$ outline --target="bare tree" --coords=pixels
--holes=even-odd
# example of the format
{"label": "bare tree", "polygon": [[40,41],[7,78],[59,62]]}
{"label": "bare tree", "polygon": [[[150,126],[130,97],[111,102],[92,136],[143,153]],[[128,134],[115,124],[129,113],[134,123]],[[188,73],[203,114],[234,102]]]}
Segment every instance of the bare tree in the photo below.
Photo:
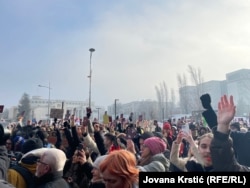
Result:
{"label": "bare tree", "polygon": [[183,74],[182,77],[179,73],[177,76],[179,90],[180,102],[180,107],[182,111],[182,113],[186,113],[185,114],[189,113],[189,100],[188,93],[186,87],[187,89],[187,81],[186,74]]}
{"label": "bare tree", "polygon": [[200,110],[201,108],[200,96],[202,95],[203,91],[202,84],[204,81],[200,68],[195,69],[193,66],[189,65],[188,66],[188,72],[190,75],[191,81],[194,85],[196,89],[196,95],[194,101],[196,101],[194,105],[194,107],[196,110]]}
{"label": "bare tree", "polygon": [[187,86],[187,79],[185,74],[182,75],[182,77],[179,73],[177,76],[178,84],[179,88]]}
{"label": "bare tree", "polygon": [[30,114],[31,110],[30,103],[30,98],[28,94],[26,93],[25,92],[19,102],[18,109],[18,113],[17,118],[23,113],[24,113],[23,117],[23,121],[24,125],[26,123],[29,118],[30,120]]}
{"label": "bare tree", "polygon": [[158,116],[156,117],[160,118],[162,116],[159,115],[161,111],[162,108],[163,110],[163,101],[164,103],[163,98],[164,100],[162,90],[161,86],[160,88],[157,86],[155,86],[156,93],[157,97],[158,105]]}
{"label": "bare tree", "polygon": [[165,81],[163,81],[162,86],[163,87],[164,99],[165,99],[163,105],[164,105],[163,109],[164,107],[163,113],[165,114],[163,116],[169,117],[169,111],[170,111],[168,103],[169,102],[169,98],[168,89]]}
{"label": "bare tree", "polygon": [[173,114],[173,110],[175,107],[175,103],[176,101],[174,89],[172,87],[170,94],[171,102],[170,100],[169,107],[169,115],[171,118]]}
{"label": "bare tree", "polygon": [[169,97],[168,90],[168,89],[165,81],[162,82],[164,83],[160,83],[160,86],[155,86],[157,96],[158,104],[158,108],[159,116],[160,118],[162,114],[162,119],[164,119],[169,116],[169,108],[168,104],[169,100],[168,95]]}

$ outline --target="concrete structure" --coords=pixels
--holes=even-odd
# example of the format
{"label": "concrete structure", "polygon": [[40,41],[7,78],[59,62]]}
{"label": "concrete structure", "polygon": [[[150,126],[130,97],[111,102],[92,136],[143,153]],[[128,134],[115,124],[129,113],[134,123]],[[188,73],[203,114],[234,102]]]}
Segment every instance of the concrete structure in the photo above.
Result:
{"label": "concrete structure", "polygon": [[237,107],[237,115],[240,116],[249,116],[250,114],[250,69],[242,69],[229,73],[226,74],[226,78],[227,84],[228,94],[234,96],[234,100]]}
{"label": "concrete structure", "polygon": [[213,109],[217,109],[218,105],[218,100],[219,102],[220,98],[223,94],[227,94],[226,86],[226,82],[224,81],[217,81],[213,80],[211,81],[205,82],[202,84],[202,88],[203,92],[202,94],[208,93],[210,95],[211,99],[211,105]]}
{"label": "concrete structure", "polygon": [[[202,92],[200,95],[207,93],[210,94],[211,98],[211,105],[215,111],[216,109],[217,111],[219,101],[221,96],[225,94],[234,96],[235,105],[237,106],[237,110],[236,115],[241,116],[248,116],[249,118],[250,112],[250,69],[242,69],[229,73],[226,74],[226,79],[221,81],[216,81],[214,80],[202,83],[199,87],[202,88]],[[188,102],[188,110],[194,111],[194,110],[198,111],[203,109],[198,109],[192,107],[195,106],[189,103],[193,103],[195,100],[199,100],[195,97],[194,91],[197,88],[194,86],[184,86],[186,87],[180,88],[180,101],[185,100],[189,101]]]}
{"label": "concrete structure", "polygon": [[[50,109],[64,109],[64,113],[63,118],[67,112],[67,111],[71,114],[73,114],[74,108],[76,109],[75,113],[77,117],[83,119],[84,116],[86,116],[86,107],[88,107],[88,101],[81,101],[61,100],[50,100]],[[36,119],[37,121],[42,120],[47,120],[48,118],[48,99],[44,99],[39,96],[32,96],[30,101],[30,105],[31,109],[30,119]],[[97,106],[96,107],[94,103],[92,103],[92,114],[91,119],[98,118],[98,110],[100,114],[104,113],[105,109],[105,108],[101,106]],[[13,107],[9,109],[9,119],[11,119],[15,121],[17,116],[18,110],[17,112],[17,107]]]}
{"label": "concrete structure", "polygon": [[[159,113],[157,106],[159,104],[155,101],[150,100],[146,100],[142,101],[136,101],[124,104],[123,104],[119,102],[116,105],[116,115],[119,116],[121,115],[122,113],[127,120],[129,116],[132,111],[134,114],[134,120],[137,120],[140,114],[141,115],[142,115],[144,120],[145,119],[149,120],[152,119],[162,119],[162,114],[161,110]],[[115,104],[108,106],[108,114],[112,115],[113,119],[114,118],[115,110]]]}

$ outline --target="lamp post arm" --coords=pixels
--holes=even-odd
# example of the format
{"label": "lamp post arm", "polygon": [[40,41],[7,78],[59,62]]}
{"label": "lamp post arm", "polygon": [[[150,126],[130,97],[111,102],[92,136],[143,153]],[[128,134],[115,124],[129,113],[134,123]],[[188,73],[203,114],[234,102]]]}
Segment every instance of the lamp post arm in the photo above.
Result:
{"label": "lamp post arm", "polygon": [[39,85],[37,86],[40,87],[47,88],[49,90],[48,103],[48,121],[50,118],[50,90],[53,88],[50,87],[50,83],[49,81],[49,86]]}

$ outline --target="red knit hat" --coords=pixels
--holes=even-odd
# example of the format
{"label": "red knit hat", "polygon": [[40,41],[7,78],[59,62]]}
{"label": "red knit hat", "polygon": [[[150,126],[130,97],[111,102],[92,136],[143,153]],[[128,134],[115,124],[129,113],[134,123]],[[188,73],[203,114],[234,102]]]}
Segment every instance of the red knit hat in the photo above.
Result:
{"label": "red knit hat", "polygon": [[161,138],[157,137],[154,136],[154,137],[147,138],[144,142],[144,145],[149,148],[152,154],[154,155],[164,152],[166,149],[166,144]]}
{"label": "red knit hat", "polygon": [[171,127],[170,123],[166,122],[165,122],[163,126],[163,129],[171,129]]}

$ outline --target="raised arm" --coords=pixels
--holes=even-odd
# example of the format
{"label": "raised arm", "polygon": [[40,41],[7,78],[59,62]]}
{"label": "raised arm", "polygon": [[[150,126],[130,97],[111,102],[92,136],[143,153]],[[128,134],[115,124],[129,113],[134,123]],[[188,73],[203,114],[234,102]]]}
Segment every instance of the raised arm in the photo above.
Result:
{"label": "raised arm", "polygon": [[236,112],[236,107],[234,104],[233,96],[231,96],[230,95],[229,100],[226,95],[223,95],[220,100],[218,104],[218,110],[217,123],[218,121],[217,131],[223,133],[227,134],[230,129],[230,123],[234,117]]}
{"label": "raised arm", "polygon": [[218,117],[217,115],[218,126],[214,128],[213,127],[213,132],[214,136],[210,147],[214,171],[220,171],[227,172],[225,171],[231,172],[236,171],[250,171],[249,167],[244,166],[239,164],[235,157],[235,153],[233,149],[233,142],[230,136],[230,129],[229,127],[232,120],[235,114],[236,110],[236,108],[234,104],[233,96],[229,96],[229,98],[225,95],[223,95],[220,100],[218,104]]}

